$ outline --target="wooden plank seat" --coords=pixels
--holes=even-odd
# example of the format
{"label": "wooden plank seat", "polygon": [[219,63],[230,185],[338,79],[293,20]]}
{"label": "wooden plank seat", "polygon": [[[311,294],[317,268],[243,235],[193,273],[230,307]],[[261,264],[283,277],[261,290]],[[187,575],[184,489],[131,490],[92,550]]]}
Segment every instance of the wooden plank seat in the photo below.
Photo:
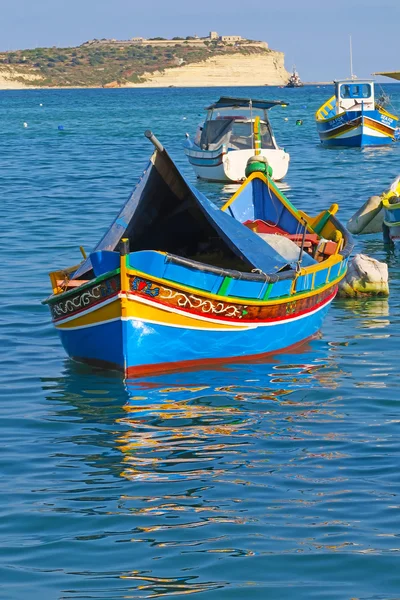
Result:
{"label": "wooden plank seat", "polygon": [[337,250],[337,243],[333,241],[329,240],[324,240],[321,244],[319,248],[319,252],[324,255],[332,255],[336,254]]}
{"label": "wooden plank seat", "polygon": [[56,283],[58,287],[64,287],[68,289],[79,287],[85,283],[87,283],[91,280],[70,280],[67,282],[64,280],[57,280]]}
{"label": "wooden plank seat", "polygon": [[[291,240],[295,242],[296,244],[301,245],[303,237],[302,233],[290,234],[278,226],[270,222],[259,219],[253,221],[249,220],[244,223],[245,227],[246,226],[256,233],[269,233],[273,234],[282,235]],[[318,235],[313,233],[306,233],[304,240],[304,248],[310,248],[317,245],[319,243],[320,239]]]}

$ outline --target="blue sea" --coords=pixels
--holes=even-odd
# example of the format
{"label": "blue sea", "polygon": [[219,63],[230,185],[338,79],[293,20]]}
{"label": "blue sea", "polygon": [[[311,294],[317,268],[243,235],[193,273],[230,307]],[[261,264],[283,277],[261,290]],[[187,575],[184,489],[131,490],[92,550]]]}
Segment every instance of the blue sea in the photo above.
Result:
{"label": "blue sea", "polygon": [[[89,252],[103,233],[142,172],[153,149],[142,133],[149,127],[159,137],[186,177],[218,204],[237,188],[196,181],[181,148],[187,131],[193,136],[206,106],[223,94],[287,100],[288,107],[271,109],[270,116],[278,142],[292,155],[283,190],[297,207],[315,213],[336,201],[340,206],[339,217],[345,222],[369,196],[383,191],[400,171],[400,145],[371,149],[324,149],[319,144],[313,113],[332,91],[328,85],[294,90],[271,88],[92,90],[32,90],[0,92],[0,179],[1,203],[0,318],[0,512],[0,598],[6,600],[111,600],[179,597],[194,594],[203,600],[271,599],[288,600],[392,600],[400,598],[400,397],[399,393],[400,281],[400,253],[384,249],[380,234],[358,239],[356,249],[389,264],[391,294],[388,300],[335,300],[319,336],[299,349],[256,362],[124,381],[118,373],[99,371],[71,362],[65,355],[42,300],[51,292],[48,271],[80,262],[80,244]],[[383,85],[391,97],[394,110],[400,113],[400,85]]]}

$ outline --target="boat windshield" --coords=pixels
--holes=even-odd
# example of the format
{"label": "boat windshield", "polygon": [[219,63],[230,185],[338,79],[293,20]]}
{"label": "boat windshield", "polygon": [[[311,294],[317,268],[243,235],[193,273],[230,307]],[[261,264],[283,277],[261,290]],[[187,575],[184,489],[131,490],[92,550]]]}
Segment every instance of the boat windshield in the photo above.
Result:
{"label": "boat windshield", "polygon": [[[222,145],[226,145],[230,149],[237,150],[241,150],[254,148],[253,121],[244,115],[240,118],[230,116],[226,118],[222,119],[209,120],[205,122],[201,135],[200,144],[201,149],[211,151],[219,149]],[[273,149],[276,147],[274,143],[272,132],[269,121],[260,121],[261,147],[265,149]]]}
{"label": "boat windshield", "polygon": [[244,119],[253,119],[258,115],[262,121],[268,121],[267,110],[263,109],[256,108],[248,106],[242,107],[229,106],[227,107],[217,107],[212,109],[208,111],[207,120],[235,119],[243,120]]}

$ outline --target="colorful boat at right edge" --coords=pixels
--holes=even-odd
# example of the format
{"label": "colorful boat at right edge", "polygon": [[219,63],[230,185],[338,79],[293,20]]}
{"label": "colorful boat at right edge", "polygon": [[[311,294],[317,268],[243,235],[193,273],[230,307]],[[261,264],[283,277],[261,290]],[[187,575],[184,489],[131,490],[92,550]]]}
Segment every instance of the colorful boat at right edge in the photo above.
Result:
{"label": "colorful boat at right edge", "polygon": [[388,190],[381,195],[383,211],[384,211],[383,226],[384,239],[388,242],[400,242],[400,174],[393,182]]}
{"label": "colorful boat at right edge", "polygon": [[352,147],[377,146],[390,144],[397,139],[399,131],[398,124],[398,117],[385,110],[375,99],[374,80],[368,80],[348,79],[335,81],[335,94],[320,107],[315,115],[317,128],[321,143],[325,146],[348,146]]}

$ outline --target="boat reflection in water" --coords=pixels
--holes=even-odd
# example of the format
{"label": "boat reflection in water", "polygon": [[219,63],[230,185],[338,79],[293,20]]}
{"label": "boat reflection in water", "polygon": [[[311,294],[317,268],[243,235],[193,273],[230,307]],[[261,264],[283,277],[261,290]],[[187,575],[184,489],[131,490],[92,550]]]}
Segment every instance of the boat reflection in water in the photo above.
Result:
{"label": "boat reflection in water", "polygon": [[[279,354],[274,357],[202,370],[170,373],[162,375],[141,377],[124,381],[119,373],[110,371],[101,372],[82,364],[68,362],[65,377],[43,381],[48,400],[62,402],[63,407],[59,414],[70,416],[71,406],[76,409],[92,443],[97,437],[100,447],[118,448],[123,457],[112,453],[109,464],[99,457],[100,467],[133,481],[137,478],[151,481],[195,479],[206,473],[212,478],[232,468],[231,457],[243,444],[247,447],[258,427],[265,428],[265,435],[291,436],[286,423],[288,406],[292,421],[309,410],[316,400],[308,401],[305,396],[321,388],[336,389],[338,373],[334,354],[315,352],[315,345],[328,349],[328,345],[318,338],[290,352]],[[254,452],[258,442],[254,438]]]}
{"label": "boat reflection in water", "polygon": [[[313,546],[324,542],[325,528],[310,530],[310,518],[329,522],[329,513],[324,512],[324,501],[330,498],[341,508],[339,492],[350,484],[338,468],[342,459],[342,446],[349,447],[343,383],[347,376],[339,367],[348,348],[316,339],[293,352],[281,354],[266,362],[250,362],[206,370],[142,377],[125,381],[119,374],[97,372],[85,366],[67,362],[64,377],[43,381],[51,416],[50,445],[58,450],[54,456],[54,472],[61,470],[64,476],[48,486],[56,486],[50,510],[68,522],[68,571],[82,571],[90,585],[89,598],[153,597],[239,587],[255,586],[265,591],[267,584],[262,570],[239,570],[232,581],[232,556],[240,568],[241,560],[266,554],[278,556],[286,547],[297,554],[305,544]],[[74,589],[74,578],[67,572],[63,573],[63,589]],[[60,564],[50,555],[47,560],[48,570]],[[79,570],[73,562],[75,549],[79,558]],[[335,513],[335,527],[344,527]],[[42,502],[41,491],[37,491],[36,502]]]}

